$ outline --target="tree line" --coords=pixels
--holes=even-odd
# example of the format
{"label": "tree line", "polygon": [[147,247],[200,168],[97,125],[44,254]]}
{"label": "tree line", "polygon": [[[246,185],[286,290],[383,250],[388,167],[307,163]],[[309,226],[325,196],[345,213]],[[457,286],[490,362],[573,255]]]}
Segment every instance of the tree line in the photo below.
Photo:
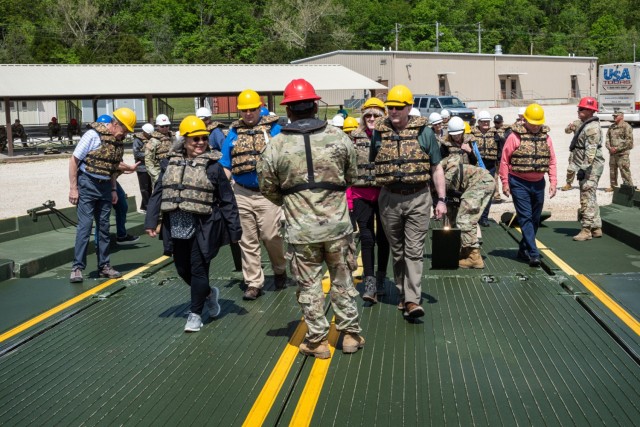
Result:
{"label": "tree line", "polygon": [[600,63],[633,61],[635,45],[640,43],[636,26],[640,19],[640,0],[468,0],[463,2],[451,0],[194,0],[187,2],[178,0],[0,0],[0,63],[90,64],[111,63],[187,64],[208,63],[282,63],[335,50],[373,50],[392,49],[418,51],[493,53],[495,45],[501,45],[504,54],[597,56]]}

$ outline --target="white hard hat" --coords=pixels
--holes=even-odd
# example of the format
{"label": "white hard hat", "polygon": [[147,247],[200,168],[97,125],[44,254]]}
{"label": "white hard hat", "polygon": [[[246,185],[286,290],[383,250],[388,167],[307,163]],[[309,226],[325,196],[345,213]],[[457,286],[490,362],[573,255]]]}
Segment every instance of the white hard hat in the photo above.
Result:
{"label": "white hard hat", "polygon": [[522,116],[523,115],[524,115],[526,108],[527,107],[520,107],[518,110],[518,115]]}
{"label": "white hard hat", "polygon": [[489,112],[485,110],[483,110],[479,112],[477,117],[477,121],[489,121],[491,120],[491,116]]}
{"label": "white hard hat", "polygon": [[209,108],[203,107],[201,107],[196,110],[196,116],[201,119],[210,118],[212,114],[211,110]]}
{"label": "white hard hat", "polygon": [[156,125],[159,126],[170,125],[171,123],[167,115],[163,114],[159,114],[156,118]]}
{"label": "white hard hat", "polygon": [[413,107],[412,107],[409,113],[410,116],[413,116],[420,117],[421,115],[420,111],[417,108]]}
{"label": "white hard hat", "polygon": [[464,122],[461,117],[455,116],[450,119],[450,120],[448,124],[448,133],[451,135],[457,135],[463,133],[465,129]]}
{"label": "white hard hat", "polygon": [[450,112],[446,109],[442,109],[444,110],[441,110],[440,114],[443,119],[450,118],[451,116]]}
{"label": "white hard hat", "polygon": [[344,118],[341,114],[337,114],[333,117],[332,121],[332,125],[338,127],[342,127],[344,124]]}
{"label": "white hard hat", "polygon": [[150,123],[145,123],[142,127],[143,132],[144,132],[148,134],[152,134],[154,130],[154,126]]}
{"label": "white hard hat", "polygon": [[429,125],[435,125],[441,123],[442,123],[443,119],[441,115],[439,113],[435,112],[431,113],[429,116],[428,122],[429,120]]}

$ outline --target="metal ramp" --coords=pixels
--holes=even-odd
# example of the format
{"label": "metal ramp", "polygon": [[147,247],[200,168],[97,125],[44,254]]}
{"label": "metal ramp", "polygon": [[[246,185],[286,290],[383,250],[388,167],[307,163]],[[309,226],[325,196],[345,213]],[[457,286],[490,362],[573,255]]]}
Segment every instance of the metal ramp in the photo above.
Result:
{"label": "metal ramp", "polygon": [[[533,269],[515,259],[516,242],[509,232],[495,225],[483,231],[487,269],[480,271],[430,271],[430,251],[426,254],[423,287],[426,316],[413,324],[404,320],[397,308],[395,290],[388,286],[389,294],[373,307],[359,302],[366,347],[355,355],[342,355],[339,335],[332,331],[329,342],[337,348],[331,359],[322,361],[298,355],[294,345],[300,337],[300,312],[293,287],[277,293],[269,280],[266,294],[254,302],[244,301],[228,247],[212,263],[211,278],[221,290],[222,315],[195,334],[182,333],[189,298],[186,286],[178,279],[173,266],[165,263],[115,285],[119,292],[104,291],[80,310],[62,312],[46,328],[26,330],[11,340],[13,347],[0,356],[0,422],[4,425],[198,425],[479,425],[636,425],[640,417],[640,366],[578,300],[591,298],[573,278],[558,274],[550,262],[544,269]],[[567,282],[582,294],[567,292]],[[286,354],[294,356],[283,365]]]}

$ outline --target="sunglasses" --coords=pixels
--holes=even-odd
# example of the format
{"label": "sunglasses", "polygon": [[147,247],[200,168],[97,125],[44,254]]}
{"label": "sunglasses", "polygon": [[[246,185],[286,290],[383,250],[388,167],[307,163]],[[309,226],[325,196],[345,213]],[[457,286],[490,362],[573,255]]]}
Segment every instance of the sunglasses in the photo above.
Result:
{"label": "sunglasses", "polygon": [[590,109],[584,108],[578,108],[578,111],[586,111]]}
{"label": "sunglasses", "polygon": [[254,112],[258,110],[258,108],[255,108],[251,109],[241,109],[240,111],[245,113],[250,112]]}
{"label": "sunglasses", "polygon": [[407,107],[405,106],[387,106],[388,111],[389,110],[393,110],[400,111],[405,109]]}
{"label": "sunglasses", "polygon": [[192,142],[196,143],[203,142],[208,142],[208,138],[205,136],[193,136],[195,137],[190,137]]}
{"label": "sunglasses", "polygon": [[161,125],[157,127],[161,128],[167,128],[170,126],[168,125]]}

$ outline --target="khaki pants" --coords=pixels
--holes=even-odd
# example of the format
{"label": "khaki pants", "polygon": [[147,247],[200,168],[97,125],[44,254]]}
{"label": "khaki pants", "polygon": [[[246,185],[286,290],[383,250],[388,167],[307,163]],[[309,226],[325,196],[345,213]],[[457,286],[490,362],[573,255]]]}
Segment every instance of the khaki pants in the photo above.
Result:
{"label": "khaki pants", "polygon": [[395,282],[401,299],[406,303],[412,302],[420,305],[421,297],[421,283],[423,268],[423,261],[424,247],[429,225],[432,203],[431,197],[428,187],[414,194],[404,195],[393,193],[383,187],[378,200],[383,227],[389,242],[392,257]]}
{"label": "khaki pants", "polygon": [[247,189],[238,185],[234,185],[234,190],[238,207],[240,220],[242,228],[242,236],[240,242],[242,253],[242,265],[244,281],[249,287],[264,288],[264,274],[261,264],[261,251],[260,240],[264,243],[274,274],[283,274],[286,270],[286,259],[285,261],[283,239],[280,233],[280,221],[282,217],[282,209],[262,196],[260,192]]}

